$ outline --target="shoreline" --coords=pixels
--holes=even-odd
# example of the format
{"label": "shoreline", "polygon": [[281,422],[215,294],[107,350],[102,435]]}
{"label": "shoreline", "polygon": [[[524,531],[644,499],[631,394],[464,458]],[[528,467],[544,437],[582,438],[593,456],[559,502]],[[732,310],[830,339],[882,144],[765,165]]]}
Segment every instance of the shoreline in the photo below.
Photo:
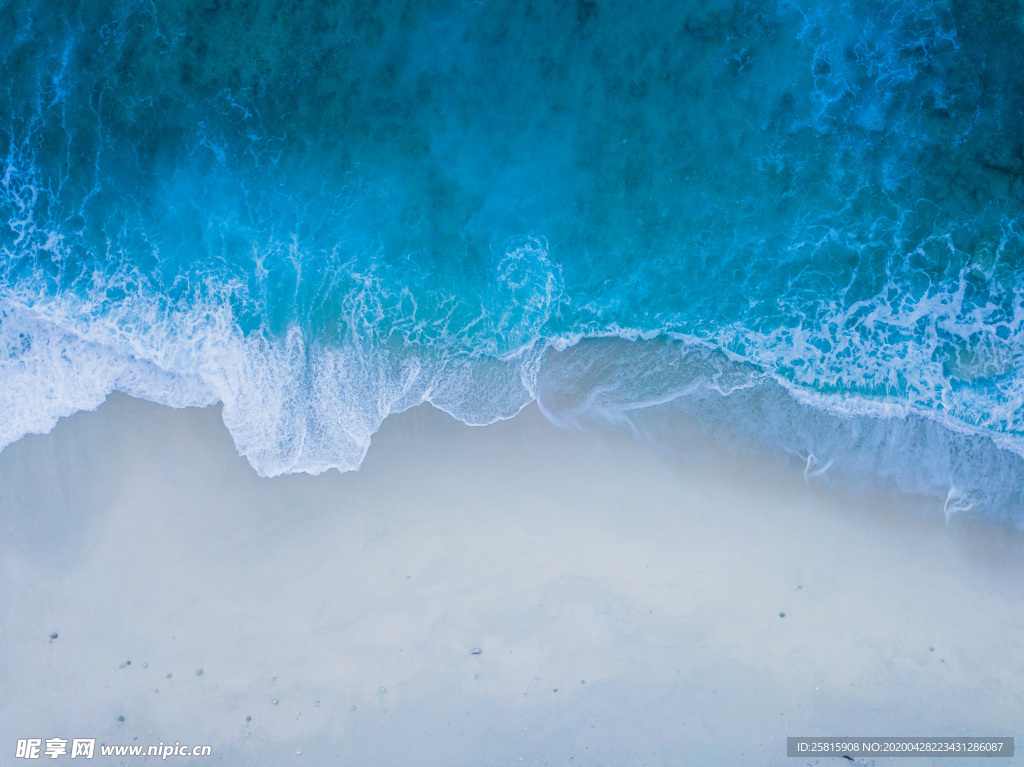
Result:
{"label": "shoreline", "polygon": [[909,496],[811,485],[793,464],[721,452],[712,460],[672,465],[626,435],[577,433],[554,428],[532,404],[515,419],[470,428],[425,405],[386,420],[358,473],[261,478],[238,456],[216,408],[177,411],[115,394],[98,411],[66,417],[50,434],[24,438],[0,454],[3,530],[0,720],[12,750],[18,737],[95,737],[108,743],[205,742],[228,764],[519,764],[796,764],[784,756],[787,735],[1012,735],[1024,703],[1024,569],[1020,534],[998,525],[926,512]]}
{"label": "shoreline", "polygon": [[[1024,530],[1024,457],[1011,434],[987,431],[938,412],[920,411],[907,402],[804,390],[723,351],[678,338],[579,338],[567,346],[551,341],[506,360],[479,360],[448,376],[441,358],[375,356],[361,385],[336,387],[335,373],[348,354],[343,347],[316,349],[324,358],[315,372],[288,367],[287,338],[257,340],[250,347],[236,338],[209,339],[221,352],[203,376],[122,353],[102,335],[75,340],[65,330],[41,346],[47,354],[21,364],[0,400],[12,413],[0,438],[0,452],[24,437],[46,433],[74,413],[93,411],[110,397],[130,396],[175,408],[218,407],[236,447],[261,477],[358,470],[381,423],[424,401],[474,427],[512,418],[524,408],[539,408],[553,425],[584,430],[625,430],[673,459],[699,460],[706,445],[714,452],[759,453],[757,461],[800,459],[807,479],[884,494],[892,490],[927,498],[948,516],[974,517]],[[404,384],[388,374],[407,362],[420,372]],[[11,331],[30,337],[36,332],[15,322]],[[80,357],[93,360],[83,369],[73,361]]]}

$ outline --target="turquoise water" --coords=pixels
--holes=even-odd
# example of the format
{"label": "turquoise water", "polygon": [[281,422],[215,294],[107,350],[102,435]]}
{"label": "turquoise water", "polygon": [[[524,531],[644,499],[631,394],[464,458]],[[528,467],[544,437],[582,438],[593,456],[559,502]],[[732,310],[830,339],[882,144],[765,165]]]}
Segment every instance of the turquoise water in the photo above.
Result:
{"label": "turquoise water", "polygon": [[855,464],[945,497],[948,510],[1022,503],[995,490],[1020,477],[1024,440],[1024,13],[1017,2],[778,0],[774,2],[399,2],[319,4],[255,1],[85,3],[27,0],[0,6],[0,151],[2,155],[0,265],[0,445],[49,429],[65,414],[96,407],[113,389],[176,406],[224,403],[224,419],[239,449],[262,475],[357,468],[384,417],[427,400],[470,424],[510,417],[535,398],[554,422],[582,423],[590,417],[630,424],[650,407],[708,400],[707,411],[807,460],[809,477]]}

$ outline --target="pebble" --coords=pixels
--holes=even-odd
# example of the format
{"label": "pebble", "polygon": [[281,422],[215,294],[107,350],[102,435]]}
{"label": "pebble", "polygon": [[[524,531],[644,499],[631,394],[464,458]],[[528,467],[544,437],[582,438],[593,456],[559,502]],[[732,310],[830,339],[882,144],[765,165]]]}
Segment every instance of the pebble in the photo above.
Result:
{"label": "pebble", "polygon": [[125,717],[123,715],[118,717],[118,721],[120,722],[124,722],[125,721]]}
{"label": "pebble", "polygon": [[58,633],[55,632],[50,634],[50,640],[54,640],[58,638]]}
{"label": "pebble", "polygon": [[785,612],[780,612],[779,615],[780,618],[785,618],[786,615]]}
{"label": "pebble", "polygon": [[247,722],[251,722],[252,718],[251,716],[246,716],[246,720]]}
{"label": "pebble", "polygon": [[144,669],[148,668],[148,662],[143,662],[142,667]]}
{"label": "pebble", "polygon": [[202,676],[204,672],[203,669],[197,669],[195,672],[196,676],[198,677]]}
{"label": "pebble", "polygon": [[471,651],[471,655],[481,655],[482,653],[482,649],[480,648],[473,648]]}
{"label": "pebble", "polygon": [[279,700],[275,698],[275,699],[272,700],[272,704],[274,705],[278,705]]}

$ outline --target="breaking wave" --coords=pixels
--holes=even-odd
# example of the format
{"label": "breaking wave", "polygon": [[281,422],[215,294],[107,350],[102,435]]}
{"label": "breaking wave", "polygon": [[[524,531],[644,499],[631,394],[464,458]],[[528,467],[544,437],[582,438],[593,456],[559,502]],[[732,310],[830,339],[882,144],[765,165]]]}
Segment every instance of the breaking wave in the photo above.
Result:
{"label": "breaking wave", "polygon": [[223,418],[239,450],[261,475],[357,469],[384,418],[426,401],[473,425],[511,417],[533,400],[559,425],[617,424],[662,445],[682,445],[681,434],[727,430],[800,457],[808,480],[843,472],[938,496],[947,514],[970,510],[1020,522],[1024,481],[1024,95],[1018,43],[1024,21],[1014,3],[964,4],[917,0],[798,0],[632,4],[403,3],[315,8],[279,2],[180,4],[124,2],[112,7],[29,0],[6,7],[0,62],[7,88],[0,98],[0,381],[0,447],[99,404],[114,390],[177,407],[223,403]]}

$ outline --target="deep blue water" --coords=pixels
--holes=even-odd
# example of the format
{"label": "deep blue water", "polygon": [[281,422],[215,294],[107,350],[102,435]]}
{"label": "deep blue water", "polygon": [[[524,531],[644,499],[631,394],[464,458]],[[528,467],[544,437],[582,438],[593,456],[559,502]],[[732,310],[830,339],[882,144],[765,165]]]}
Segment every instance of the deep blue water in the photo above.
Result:
{"label": "deep blue water", "polygon": [[427,400],[474,425],[511,416],[535,398],[555,422],[613,421],[665,443],[673,437],[642,423],[667,407],[680,418],[745,433],[801,456],[811,476],[851,469],[937,494],[950,511],[975,506],[1003,516],[1020,512],[1024,429],[1024,14],[1018,1],[832,0],[481,2],[86,2],[15,0],[0,4],[0,157],[0,445],[52,427],[60,416],[95,407],[114,389],[176,406],[224,403],[224,419],[239,449],[262,474],[356,468],[384,417]]}

